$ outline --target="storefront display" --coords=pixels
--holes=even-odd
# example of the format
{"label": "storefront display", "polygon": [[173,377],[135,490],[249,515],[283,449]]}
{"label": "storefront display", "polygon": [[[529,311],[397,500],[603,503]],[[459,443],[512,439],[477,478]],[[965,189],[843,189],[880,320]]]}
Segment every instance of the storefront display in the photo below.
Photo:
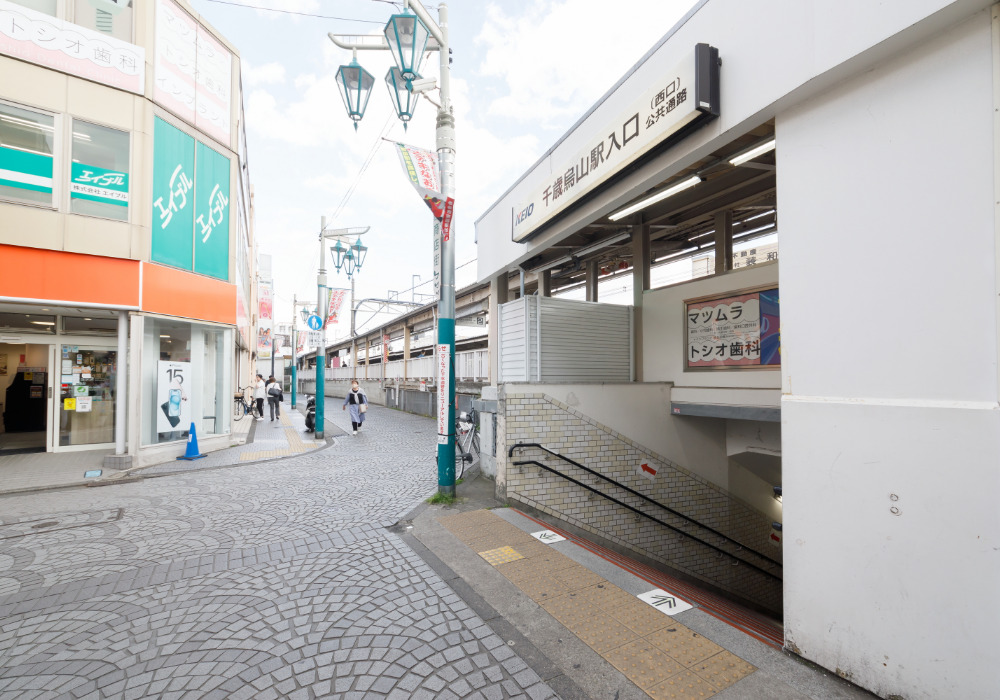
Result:
{"label": "storefront display", "polygon": [[61,368],[59,427],[59,446],[99,444],[114,443],[115,387],[117,364],[117,351],[108,349],[63,345],[60,358]]}
{"label": "storefront display", "polygon": [[231,398],[232,353],[233,329],[197,324],[155,317],[146,317],[144,324],[142,368],[143,383],[142,444],[147,445],[186,440],[193,423],[200,436],[226,433],[230,429],[227,397]]}

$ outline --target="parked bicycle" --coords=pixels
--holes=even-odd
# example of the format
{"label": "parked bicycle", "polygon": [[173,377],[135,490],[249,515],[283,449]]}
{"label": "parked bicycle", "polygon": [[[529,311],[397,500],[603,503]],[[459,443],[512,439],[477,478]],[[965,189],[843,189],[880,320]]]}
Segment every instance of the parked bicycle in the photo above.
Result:
{"label": "parked bicycle", "polygon": [[258,409],[256,401],[252,398],[248,399],[246,395],[247,391],[253,388],[250,386],[239,389],[239,392],[234,394],[234,408],[233,417],[235,421],[239,421],[246,415],[250,415],[255,418],[262,418],[263,416]]}
{"label": "parked bicycle", "polygon": [[467,464],[471,467],[478,462],[480,455],[479,412],[473,409],[468,412],[460,412],[456,421],[456,480],[461,479]]}

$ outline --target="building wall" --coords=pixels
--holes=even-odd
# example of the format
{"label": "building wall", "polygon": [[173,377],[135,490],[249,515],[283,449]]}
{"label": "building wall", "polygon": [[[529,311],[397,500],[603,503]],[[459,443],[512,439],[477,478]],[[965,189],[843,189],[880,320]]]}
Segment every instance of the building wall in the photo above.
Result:
{"label": "building wall", "polygon": [[[776,122],[781,251],[783,390],[782,414],[786,571],[785,602],[786,642],[791,649],[887,698],[1000,697],[1000,668],[995,629],[1000,625],[997,497],[1000,493],[1000,412],[998,404],[996,156],[997,34],[985,9],[920,46],[779,115]],[[849,259],[832,264],[830,250],[849,251]]]}
{"label": "building wall", "polygon": [[[744,559],[776,573],[779,578],[771,578],[748,566],[733,566],[733,558],[716,556],[716,552],[564,479],[533,465],[514,465],[516,461],[538,460],[553,468],[681,529],[700,533],[701,539],[716,544],[719,538],[684,523],[682,519],[648,505],[635,497],[535,448],[521,448],[508,458],[507,451],[519,443],[538,443],[593,470],[779,561],[782,553],[768,544],[772,519],[715,484],[634,440],[635,430],[623,433],[546,393],[548,386],[504,385],[497,425],[503,436],[497,479],[507,499],[520,502],[585,530],[771,610],[781,610],[780,568],[748,553]],[[606,397],[613,386],[594,387]],[[571,395],[585,392],[585,387],[571,387]],[[606,403],[620,408],[627,403],[611,400]],[[655,476],[640,468],[643,463],[655,471]],[[726,552],[736,552],[735,547],[726,546]]]}

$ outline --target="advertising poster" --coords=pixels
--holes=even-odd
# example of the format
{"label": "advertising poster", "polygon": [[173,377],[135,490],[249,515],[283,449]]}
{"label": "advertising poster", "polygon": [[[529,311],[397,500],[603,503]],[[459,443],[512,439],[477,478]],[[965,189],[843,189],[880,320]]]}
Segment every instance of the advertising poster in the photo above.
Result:
{"label": "advertising poster", "polygon": [[50,15],[26,8],[23,4],[0,0],[0,53],[21,60],[141,95],[144,91],[145,63],[145,50],[140,47],[106,34],[64,21]]}
{"label": "advertising poster", "polygon": [[189,396],[190,391],[191,362],[158,361],[157,370],[157,409],[155,413],[158,433],[167,433],[177,431],[187,431],[191,423],[191,414]]}
{"label": "advertising poster", "polygon": [[74,161],[71,166],[70,198],[87,200],[127,207],[129,202],[128,190],[129,180],[128,174],[81,163]]}
{"label": "advertising poster", "polygon": [[397,152],[404,170],[411,183],[430,209],[436,220],[442,222],[443,240],[446,242],[450,240],[451,223],[453,215],[454,199],[443,195],[441,185],[438,158],[436,153],[397,142]]}
{"label": "advertising poster", "polygon": [[195,139],[156,117],[154,129],[153,197],[152,243],[151,260],[187,270],[192,270],[193,258]]}
{"label": "advertising poster", "polygon": [[350,292],[350,289],[343,289],[333,288],[329,290],[329,296],[328,315],[326,327],[339,322],[340,312],[342,306],[345,299]]}
{"label": "advertising poster", "polygon": [[438,444],[447,444],[450,431],[448,421],[450,378],[450,346],[446,344],[437,344],[436,349],[436,379],[438,432]]}
{"label": "advertising poster", "polygon": [[198,25],[196,39],[196,111],[195,122],[198,127],[221,142],[228,145],[231,140],[230,118],[231,104],[232,64],[232,54],[205,29]]}
{"label": "advertising poster", "polygon": [[195,123],[196,107],[196,87],[197,23],[171,0],[158,0],[156,6],[156,24],[155,35],[156,43],[154,100],[163,106],[191,123]]}
{"label": "advertising poster", "polygon": [[195,200],[196,209],[194,245],[194,271],[208,276],[227,281],[229,277],[229,232],[230,226],[229,207],[230,185],[230,160],[199,142],[196,147]]}
{"label": "advertising poster", "polygon": [[780,365],[780,321],[778,288],[758,292],[686,303],[687,331],[687,350],[686,365],[688,369],[719,367],[755,367]]}
{"label": "advertising poster", "polygon": [[258,315],[258,325],[257,354],[259,359],[270,359],[272,354],[273,304],[271,283],[262,281],[258,287],[258,300],[259,304]]}

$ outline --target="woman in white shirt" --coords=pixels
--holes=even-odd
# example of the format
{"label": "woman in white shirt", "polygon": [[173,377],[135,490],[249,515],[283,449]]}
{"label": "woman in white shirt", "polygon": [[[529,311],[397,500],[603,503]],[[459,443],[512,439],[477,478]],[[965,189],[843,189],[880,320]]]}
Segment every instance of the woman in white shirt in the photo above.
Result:
{"label": "woman in white shirt", "polygon": [[258,412],[258,421],[263,421],[263,406],[266,395],[265,390],[265,383],[262,375],[258,373],[254,384],[254,399],[256,403]]}

